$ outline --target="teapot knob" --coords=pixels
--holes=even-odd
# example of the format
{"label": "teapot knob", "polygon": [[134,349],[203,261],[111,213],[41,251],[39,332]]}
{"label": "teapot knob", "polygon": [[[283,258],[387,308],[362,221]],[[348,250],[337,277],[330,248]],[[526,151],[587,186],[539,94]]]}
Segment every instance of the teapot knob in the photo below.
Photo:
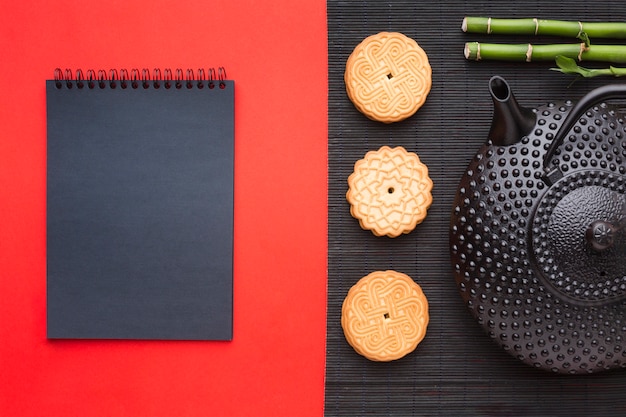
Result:
{"label": "teapot knob", "polygon": [[600,252],[612,247],[614,243],[618,233],[622,231],[626,225],[626,219],[622,219],[617,225],[614,225],[609,222],[602,220],[598,220],[591,223],[587,229],[585,236],[587,241],[595,251]]}
{"label": "teapot knob", "polygon": [[593,249],[599,252],[609,248],[614,244],[615,227],[611,224],[601,220],[599,220],[592,223],[588,228],[586,232],[586,239]]}

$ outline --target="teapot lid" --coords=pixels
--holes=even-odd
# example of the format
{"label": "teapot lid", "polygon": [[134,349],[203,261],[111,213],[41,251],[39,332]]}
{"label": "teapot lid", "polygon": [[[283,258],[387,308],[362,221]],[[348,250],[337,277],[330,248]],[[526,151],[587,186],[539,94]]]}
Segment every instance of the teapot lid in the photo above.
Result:
{"label": "teapot lid", "polygon": [[601,171],[580,171],[565,177],[550,188],[541,198],[534,218],[532,232],[532,251],[538,271],[559,295],[573,303],[579,303],[585,305],[595,305],[620,300],[626,296],[626,237],[622,232],[626,217],[626,206],[624,198],[624,177],[611,175]]}

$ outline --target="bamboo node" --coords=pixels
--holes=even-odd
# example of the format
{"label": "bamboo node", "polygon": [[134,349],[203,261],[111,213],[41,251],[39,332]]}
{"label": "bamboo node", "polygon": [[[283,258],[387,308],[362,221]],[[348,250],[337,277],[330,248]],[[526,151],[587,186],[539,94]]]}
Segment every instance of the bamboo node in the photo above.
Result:
{"label": "bamboo node", "polygon": [[533,21],[535,25],[535,33],[533,34],[537,35],[539,30],[539,22],[537,18],[533,18]]}
{"label": "bamboo node", "polygon": [[492,30],[491,29],[491,25],[492,19],[493,18],[489,17],[487,23],[487,34],[491,34]]}
{"label": "bamboo node", "polygon": [[579,53],[577,57],[577,58],[579,62],[582,61],[582,55],[585,51],[590,50],[584,42],[580,44],[580,48]]}
{"label": "bamboo node", "polygon": [[532,61],[533,45],[529,43],[528,46],[528,48],[526,54],[526,62],[530,62]]}

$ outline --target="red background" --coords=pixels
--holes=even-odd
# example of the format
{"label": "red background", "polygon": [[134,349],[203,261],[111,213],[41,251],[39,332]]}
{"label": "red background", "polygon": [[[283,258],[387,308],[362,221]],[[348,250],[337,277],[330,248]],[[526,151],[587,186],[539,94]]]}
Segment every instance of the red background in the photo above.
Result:
{"label": "red background", "polygon": [[[41,1],[5,1],[0,16],[0,135],[0,416],[319,416],[323,415],[326,290],[327,124],[327,47],[325,2],[317,0],[117,1],[69,0]],[[76,69],[165,68],[204,68],[222,65],[227,69],[228,77],[236,81],[235,267],[234,341],[226,342],[47,341],[45,331],[45,175],[46,164],[45,80],[51,78],[56,67]]]}

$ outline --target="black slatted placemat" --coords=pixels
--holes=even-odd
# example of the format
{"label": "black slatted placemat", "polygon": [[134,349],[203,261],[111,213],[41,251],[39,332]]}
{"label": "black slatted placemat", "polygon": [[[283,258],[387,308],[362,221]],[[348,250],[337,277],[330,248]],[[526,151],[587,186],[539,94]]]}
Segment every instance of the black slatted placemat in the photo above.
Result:
{"label": "black slatted placemat", "polygon": [[[626,415],[626,370],[586,376],[562,376],[535,370],[514,359],[489,339],[468,313],[457,291],[449,262],[448,237],[449,218],[458,181],[466,166],[486,138],[491,121],[492,107],[487,85],[489,78],[497,74],[506,78],[520,104],[530,107],[565,99],[577,100],[594,87],[616,81],[608,79],[581,80],[570,86],[572,78],[549,70],[550,64],[521,64],[465,61],[462,50],[465,41],[528,42],[543,43],[562,39],[530,39],[526,37],[490,37],[465,34],[459,29],[464,15],[503,17],[531,17],[596,21],[626,19],[626,3],[620,0],[590,2],[581,0],[512,2],[508,1],[334,1],[328,0],[329,59],[329,170],[328,305],[325,416],[593,416]],[[360,278],[373,270],[394,269],[408,274],[421,285],[429,299],[431,320],[426,337],[415,352],[400,360],[388,363],[371,362],[356,354],[346,342],[340,325],[341,305],[349,288]],[[346,59],[357,44],[366,37],[381,31],[399,31],[416,40],[428,53],[433,72],[433,87],[425,105],[410,120],[390,125],[373,122],[358,113],[345,94],[343,75]],[[380,238],[360,229],[357,221],[351,217],[345,197],[348,177],[356,160],[383,145],[402,146],[418,154],[429,167],[434,184],[434,202],[425,221],[410,234],[394,239]]]}

